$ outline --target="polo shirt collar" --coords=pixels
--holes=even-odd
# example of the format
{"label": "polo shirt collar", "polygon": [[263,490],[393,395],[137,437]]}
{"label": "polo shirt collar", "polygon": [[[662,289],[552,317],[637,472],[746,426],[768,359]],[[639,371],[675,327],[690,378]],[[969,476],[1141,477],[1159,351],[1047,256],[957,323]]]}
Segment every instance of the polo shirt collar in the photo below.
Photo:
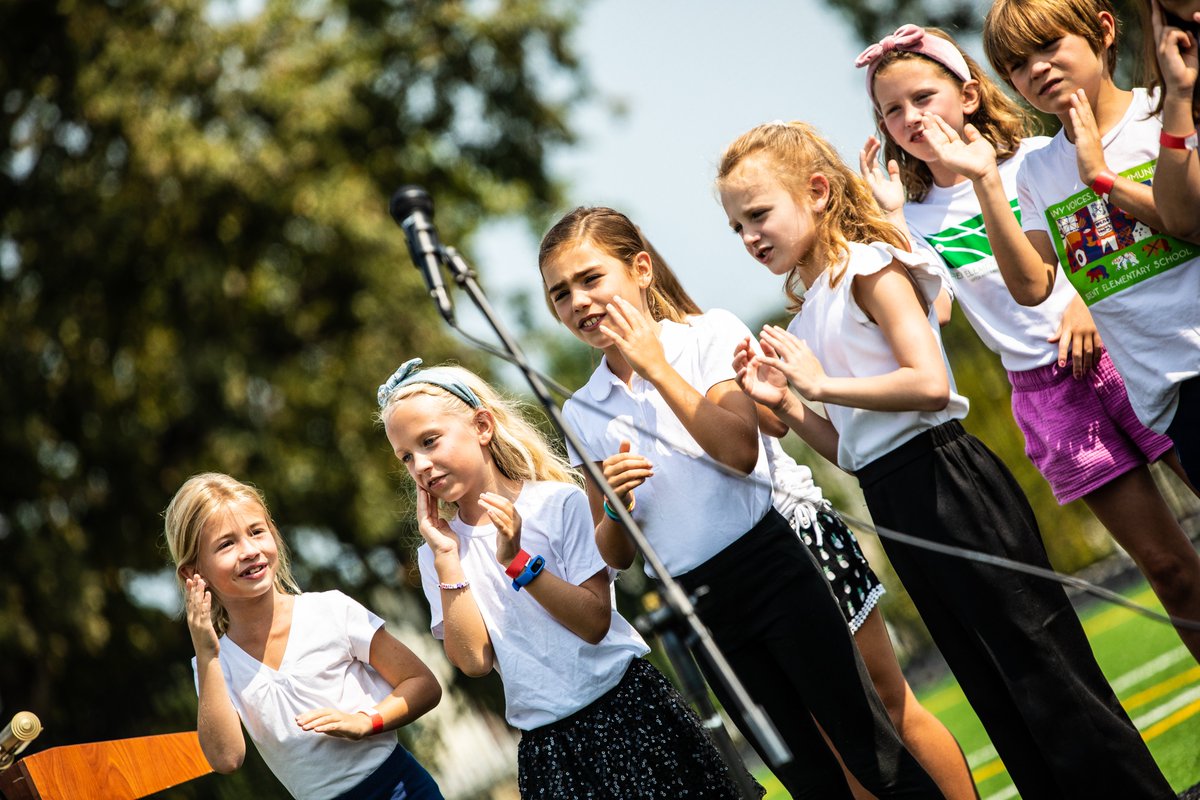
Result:
{"label": "polo shirt collar", "polygon": [[[674,364],[683,352],[686,345],[686,331],[690,325],[677,323],[665,319],[660,321],[660,339],[667,362]],[[604,357],[584,387],[591,399],[597,402],[602,402],[608,397],[614,386],[624,385],[622,381],[613,373]]]}

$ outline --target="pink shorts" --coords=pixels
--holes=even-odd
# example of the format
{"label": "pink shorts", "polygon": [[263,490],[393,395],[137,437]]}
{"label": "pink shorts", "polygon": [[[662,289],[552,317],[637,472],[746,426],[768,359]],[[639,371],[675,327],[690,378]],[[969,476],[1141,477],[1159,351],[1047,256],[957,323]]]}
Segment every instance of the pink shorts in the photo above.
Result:
{"label": "pink shorts", "polygon": [[1026,454],[1049,483],[1060,506],[1088,494],[1135,467],[1157,460],[1174,446],[1168,437],[1154,432],[1140,423],[1129,402],[1123,381],[1105,351],[1090,373],[1077,380],[1073,378],[1071,364],[1060,369],[1056,361],[1043,367],[1021,372],[1007,372],[1013,388],[1012,405],[1014,417],[1026,439]]}

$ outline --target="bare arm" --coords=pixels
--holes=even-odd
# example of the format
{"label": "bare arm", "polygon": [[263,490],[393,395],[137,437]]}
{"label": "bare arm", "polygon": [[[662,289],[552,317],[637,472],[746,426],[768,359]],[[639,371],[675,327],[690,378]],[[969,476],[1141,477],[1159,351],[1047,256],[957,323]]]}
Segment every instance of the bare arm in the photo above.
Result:
{"label": "bare arm", "polygon": [[227,774],[236,771],[244,761],[246,750],[240,719],[231,701],[218,658],[219,642],[211,622],[211,598],[203,578],[193,570],[186,580],[185,593],[187,620],[197,658],[197,670],[199,694],[197,726],[201,749],[209,763],[217,773]]}
{"label": "bare arm", "polygon": [[[619,570],[628,569],[633,563],[636,556],[636,547],[623,526],[617,521],[611,519],[603,510],[604,495],[589,476],[587,482],[587,491],[592,518],[595,522],[595,538],[602,557],[609,566]],[[616,490],[619,496],[627,498],[632,489],[627,487],[615,477],[607,478]],[[606,476],[608,472],[608,458],[604,464]],[[648,465],[640,468],[648,473],[649,469]],[[627,488],[623,495],[622,488]]]}
{"label": "bare arm", "polygon": [[623,299],[617,298],[615,303],[608,306],[609,318],[602,328],[616,343],[622,354],[635,371],[654,386],[688,432],[711,458],[743,474],[749,474],[757,464],[759,452],[758,425],[754,405],[729,381],[718,384],[702,394],[692,386],[667,362],[652,321]]}

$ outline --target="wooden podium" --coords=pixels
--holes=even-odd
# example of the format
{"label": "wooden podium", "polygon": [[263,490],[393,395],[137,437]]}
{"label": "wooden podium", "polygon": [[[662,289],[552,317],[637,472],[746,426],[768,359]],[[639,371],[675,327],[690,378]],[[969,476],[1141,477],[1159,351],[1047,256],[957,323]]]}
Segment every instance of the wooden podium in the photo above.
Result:
{"label": "wooden podium", "polygon": [[206,774],[213,772],[200,749],[197,732],[187,732],[57,747],[26,756],[0,775],[0,796],[9,800],[135,800]]}

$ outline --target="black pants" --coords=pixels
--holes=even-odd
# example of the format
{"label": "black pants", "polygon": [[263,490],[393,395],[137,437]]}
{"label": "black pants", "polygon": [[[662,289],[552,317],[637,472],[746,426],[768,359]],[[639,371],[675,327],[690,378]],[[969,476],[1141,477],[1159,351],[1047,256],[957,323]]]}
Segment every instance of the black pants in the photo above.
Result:
{"label": "black pants", "polygon": [[[1051,581],[882,539],[889,558],[1025,800],[1110,797],[1132,798],[1174,798],[1173,793],[1097,665],[1080,623],[1060,584]],[[857,472],[874,523],[923,539],[979,551],[1050,569],[1033,511],[1010,473],[989,450],[954,421],[925,432]]]}
{"label": "black pants", "polygon": [[[706,585],[709,591],[697,601],[697,611],[721,651],[754,701],[765,710],[791,751],[792,764],[775,773],[794,798],[851,798],[843,773],[813,721],[814,716],[857,779],[879,798],[942,798],[940,791],[900,740],[874,688],[835,599],[816,562],[783,517],[773,509],[755,527],[716,556],[677,579],[689,592]],[[699,660],[721,702],[744,734],[747,729],[704,658]],[[752,741],[761,756],[762,747]]]}
{"label": "black pants", "polygon": [[1194,377],[1180,384],[1178,402],[1175,414],[1166,433],[1173,440],[1178,457],[1193,486],[1200,488],[1200,377]]}

